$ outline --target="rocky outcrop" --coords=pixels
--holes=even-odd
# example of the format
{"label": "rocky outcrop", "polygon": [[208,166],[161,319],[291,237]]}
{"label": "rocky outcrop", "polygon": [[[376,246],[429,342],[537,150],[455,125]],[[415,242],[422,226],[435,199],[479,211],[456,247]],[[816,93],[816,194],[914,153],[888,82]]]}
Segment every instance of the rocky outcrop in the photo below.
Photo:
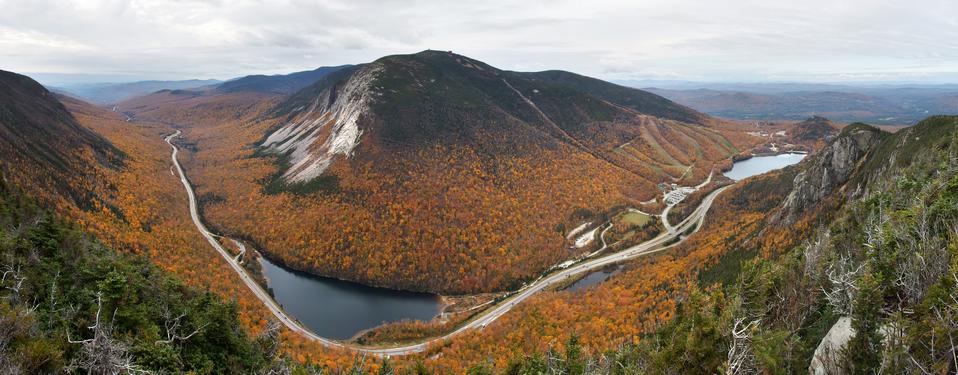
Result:
{"label": "rocky outcrop", "polygon": [[854,124],[847,127],[827,146],[804,163],[804,169],[797,174],[793,182],[793,188],[777,214],[772,221],[785,225],[789,225],[795,222],[799,216],[820,201],[834,192],[842,188],[852,175],[861,160],[879,141],[881,137],[881,131],[873,127],[862,124]]}
{"label": "rocky outcrop", "polygon": [[816,349],[809,367],[809,374],[814,375],[837,374],[843,373],[842,362],[842,349],[855,335],[855,331],[851,325],[851,318],[847,317],[841,317],[829,330]]}
{"label": "rocky outcrop", "polygon": [[[845,361],[843,349],[856,335],[856,331],[852,326],[852,318],[844,315],[831,327],[817,347],[810,362],[809,375],[838,375],[846,373],[844,365]],[[901,344],[904,336],[904,329],[901,324],[888,323],[879,327],[878,331],[884,348],[893,343],[897,345]]]}

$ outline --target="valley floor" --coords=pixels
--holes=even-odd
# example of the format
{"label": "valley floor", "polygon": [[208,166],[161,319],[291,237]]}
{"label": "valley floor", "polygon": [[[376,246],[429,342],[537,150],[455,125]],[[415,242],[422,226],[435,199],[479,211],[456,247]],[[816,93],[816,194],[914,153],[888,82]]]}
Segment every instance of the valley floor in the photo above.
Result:
{"label": "valley floor", "polygon": [[[197,229],[240,277],[244,283],[270,311],[276,319],[293,332],[328,347],[339,349],[347,348],[356,352],[388,356],[392,356],[423,352],[432,345],[443,342],[465,331],[484,328],[519,304],[541,291],[564,280],[595,270],[640,256],[666,250],[681,243],[685,237],[699,228],[716,196],[728,187],[721,188],[711,192],[691,214],[675,226],[665,225],[671,229],[651,240],[615,253],[574,263],[542,277],[515,292],[509,293],[498,302],[486,308],[451,332],[416,344],[379,348],[352,345],[322,337],[314,333],[294,318],[289,316],[238,262],[235,257],[222,247],[217,237],[228,239],[228,237],[217,236],[209,232],[199,215],[195,193],[177,158],[178,150],[172,140],[180,136],[182,131],[178,130],[164,139],[172,148],[171,160],[179,175],[188,197],[190,217]],[[711,174],[707,180],[691,191],[708,184],[711,179]]]}

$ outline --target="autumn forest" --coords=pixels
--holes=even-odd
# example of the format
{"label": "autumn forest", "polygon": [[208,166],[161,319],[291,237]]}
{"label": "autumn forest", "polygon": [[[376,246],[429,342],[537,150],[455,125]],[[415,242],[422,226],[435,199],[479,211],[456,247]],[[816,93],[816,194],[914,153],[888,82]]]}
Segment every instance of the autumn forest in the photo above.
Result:
{"label": "autumn forest", "polygon": [[[713,117],[649,92],[563,71],[522,72],[503,70],[455,52],[428,50],[286,75],[254,75],[216,83],[138,93],[108,105],[47,88],[27,76],[0,70],[0,272],[0,331],[0,372],[163,373],[597,374],[666,373],[795,373],[813,371],[950,373],[956,349],[922,344],[926,340],[949,340],[958,333],[955,282],[956,119],[939,115],[893,133],[864,124],[837,124],[819,116],[803,121],[738,121]],[[281,286],[265,272],[263,258],[296,278],[370,287],[385,300],[400,292],[426,296],[437,305],[432,318],[377,321],[343,340],[323,337],[276,292]],[[737,181],[724,174],[740,163],[785,154],[802,157],[797,164],[764,170]],[[852,327],[851,337],[825,356],[841,323]],[[344,301],[318,300],[322,308],[336,309]],[[370,304],[365,310],[388,309],[395,305]]]}

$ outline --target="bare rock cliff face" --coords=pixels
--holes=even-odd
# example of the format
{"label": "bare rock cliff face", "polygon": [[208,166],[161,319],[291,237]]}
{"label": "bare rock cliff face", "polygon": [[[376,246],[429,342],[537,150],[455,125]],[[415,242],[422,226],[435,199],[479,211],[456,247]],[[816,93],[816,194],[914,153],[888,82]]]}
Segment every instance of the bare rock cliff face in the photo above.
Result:
{"label": "bare rock cliff face", "polygon": [[810,159],[803,170],[797,174],[793,183],[793,188],[773,221],[780,224],[787,225],[793,224],[802,214],[826,197],[839,190],[845,189],[844,185],[849,179],[864,156],[879,142],[881,133],[878,129],[864,125],[852,125],[847,128],[831,143]]}
{"label": "bare rock cliff face", "polygon": [[292,119],[270,134],[261,145],[268,151],[289,156],[290,168],[282,175],[285,181],[291,183],[301,183],[306,182],[322,174],[332,163],[336,157],[350,157],[359,142],[364,130],[360,125],[361,118],[367,115],[369,105],[377,94],[369,87],[381,69],[378,65],[372,64],[365,66],[352,75],[342,85],[335,85],[325,90],[307,107],[297,108]]}

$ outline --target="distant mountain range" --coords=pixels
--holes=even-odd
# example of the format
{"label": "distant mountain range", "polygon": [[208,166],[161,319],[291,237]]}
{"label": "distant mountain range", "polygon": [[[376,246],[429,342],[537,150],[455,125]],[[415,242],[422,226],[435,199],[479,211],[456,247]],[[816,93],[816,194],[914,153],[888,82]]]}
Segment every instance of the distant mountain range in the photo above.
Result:
{"label": "distant mountain range", "polygon": [[117,103],[126,99],[151,93],[159,90],[168,89],[172,90],[183,89],[190,89],[218,84],[222,82],[218,80],[204,80],[193,79],[177,81],[144,81],[120,83],[98,83],[67,85],[50,88],[64,94],[81,98],[96,104],[104,105]]}
{"label": "distant mountain range", "polygon": [[[882,125],[910,125],[931,115],[942,114],[958,114],[958,84],[931,85],[927,84],[865,84],[859,85],[784,83],[718,83],[674,81],[629,80],[618,82],[623,85],[643,89],[707,114],[727,119],[772,121],[785,120],[799,121],[814,116],[822,116],[841,123],[864,122]],[[342,65],[278,75],[250,75],[225,81],[211,80],[147,81],[118,83],[67,84],[50,88],[56,92],[76,97],[101,105],[113,104],[162,90],[189,90],[193,91],[214,90],[221,93],[250,92],[284,95],[292,95],[318,81],[327,74],[356,67],[353,65]]]}
{"label": "distant mountain range", "polygon": [[902,86],[889,85],[851,86],[815,84],[702,84],[696,89],[692,83],[667,83],[669,88],[645,88],[647,90],[711,115],[730,119],[749,120],[799,120],[814,116],[823,116],[836,121],[849,123],[859,121],[877,124],[898,125],[911,125],[931,115],[958,113],[958,85],[924,85]]}
{"label": "distant mountain range", "polygon": [[241,92],[245,91],[288,95],[292,94],[312,84],[325,75],[350,66],[350,65],[323,67],[313,70],[296,72],[288,74],[266,75],[251,75],[237,78],[226,81],[214,80],[201,80],[197,79],[173,81],[161,81],[157,80],[117,83],[96,83],[64,84],[49,87],[52,91],[86,100],[93,103],[103,105],[110,105],[119,103],[129,99],[163,90],[185,90],[196,91],[215,90],[222,93]]}

